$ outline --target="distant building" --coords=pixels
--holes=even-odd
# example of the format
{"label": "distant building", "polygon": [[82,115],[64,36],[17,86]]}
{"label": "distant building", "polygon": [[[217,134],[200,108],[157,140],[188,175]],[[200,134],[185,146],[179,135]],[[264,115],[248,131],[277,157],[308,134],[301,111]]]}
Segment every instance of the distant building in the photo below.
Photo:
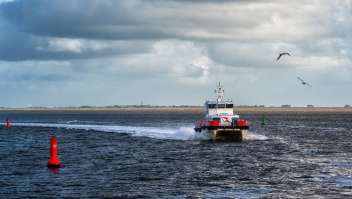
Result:
{"label": "distant building", "polygon": [[291,108],[291,105],[283,105],[280,107],[285,108]]}
{"label": "distant building", "polygon": [[343,107],[347,108],[350,108],[350,105],[347,104]]}
{"label": "distant building", "polygon": [[307,105],[307,108],[314,108],[314,105]]}
{"label": "distant building", "polygon": [[259,105],[260,108],[265,108],[265,105]]}

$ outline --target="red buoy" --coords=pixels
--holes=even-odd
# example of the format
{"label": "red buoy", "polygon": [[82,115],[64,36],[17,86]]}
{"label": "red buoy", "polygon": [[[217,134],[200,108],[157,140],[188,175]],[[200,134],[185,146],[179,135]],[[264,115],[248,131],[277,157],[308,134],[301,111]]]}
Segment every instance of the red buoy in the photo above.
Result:
{"label": "red buoy", "polygon": [[7,128],[10,128],[9,118],[7,118]]}
{"label": "red buoy", "polygon": [[48,167],[60,167],[60,162],[57,157],[57,138],[54,136],[52,136],[50,140],[50,155],[51,155],[50,159],[47,164]]}

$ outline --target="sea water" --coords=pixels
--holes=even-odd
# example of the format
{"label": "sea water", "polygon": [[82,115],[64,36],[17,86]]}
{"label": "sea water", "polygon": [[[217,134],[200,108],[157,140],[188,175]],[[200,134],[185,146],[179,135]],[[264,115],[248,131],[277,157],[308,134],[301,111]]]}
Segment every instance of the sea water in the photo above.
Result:
{"label": "sea water", "polygon": [[[59,112],[55,111],[35,112],[15,112],[0,112],[1,125],[0,132],[0,198],[56,197],[93,198],[247,198],[287,197],[336,198],[352,197],[352,123],[352,115],[342,114],[266,114],[266,125],[261,125],[263,115],[253,114],[244,114],[239,116],[247,120],[250,128],[244,142],[215,142],[205,138],[204,133],[194,132],[194,123],[203,119],[204,115],[185,112],[162,112],[146,113],[140,112],[126,113],[106,111],[93,112]],[[62,164],[60,169],[49,169],[46,164],[50,157],[50,138],[54,134],[58,140],[58,158]],[[6,128],[6,118],[10,118],[11,128]]]}

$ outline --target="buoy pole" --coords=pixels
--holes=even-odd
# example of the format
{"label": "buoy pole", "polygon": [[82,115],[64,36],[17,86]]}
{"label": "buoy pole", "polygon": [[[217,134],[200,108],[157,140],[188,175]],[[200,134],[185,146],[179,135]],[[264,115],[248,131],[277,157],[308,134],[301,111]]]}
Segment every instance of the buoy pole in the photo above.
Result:
{"label": "buoy pole", "polygon": [[55,168],[60,167],[60,162],[57,157],[57,138],[54,136],[52,136],[50,140],[50,157],[51,155],[50,159],[47,164],[48,167]]}
{"label": "buoy pole", "polygon": [[7,118],[7,128],[10,128],[10,125],[9,118]]}
{"label": "buoy pole", "polygon": [[263,116],[262,125],[265,125],[265,116]]}

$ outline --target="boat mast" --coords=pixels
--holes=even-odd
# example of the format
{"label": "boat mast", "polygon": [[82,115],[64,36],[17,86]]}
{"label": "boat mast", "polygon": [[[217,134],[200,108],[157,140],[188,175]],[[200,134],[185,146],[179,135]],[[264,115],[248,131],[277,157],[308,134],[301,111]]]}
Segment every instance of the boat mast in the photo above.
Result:
{"label": "boat mast", "polygon": [[224,95],[225,95],[225,94],[224,90],[221,90],[222,86],[221,87],[220,83],[219,81],[219,86],[216,86],[220,89],[218,90],[219,91],[215,90],[215,94],[219,96],[218,97],[217,101],[222,101],[221,96]]}

